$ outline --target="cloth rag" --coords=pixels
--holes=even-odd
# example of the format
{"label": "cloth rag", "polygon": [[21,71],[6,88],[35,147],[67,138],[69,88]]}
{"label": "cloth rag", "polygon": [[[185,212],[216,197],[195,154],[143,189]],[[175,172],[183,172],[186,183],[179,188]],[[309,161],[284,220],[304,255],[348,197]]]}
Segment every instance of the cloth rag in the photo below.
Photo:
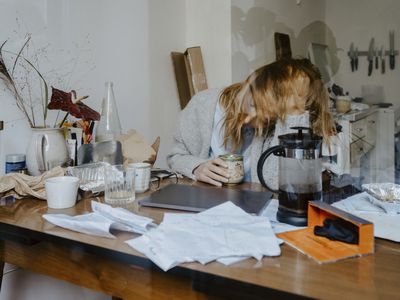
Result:
{"label": "cloth rag", "polygon": [[18,173],[10,173],[0,177],[0,193],[1,197],[12,196],[19,199],[19,198],[31,196],[37,198],[42,199],[46,199],[45,184],[45,180],[52,177],[63,176],[64,174],[64,169],[59,166],[45,172],[39,176],[32,176],[24,174]]}

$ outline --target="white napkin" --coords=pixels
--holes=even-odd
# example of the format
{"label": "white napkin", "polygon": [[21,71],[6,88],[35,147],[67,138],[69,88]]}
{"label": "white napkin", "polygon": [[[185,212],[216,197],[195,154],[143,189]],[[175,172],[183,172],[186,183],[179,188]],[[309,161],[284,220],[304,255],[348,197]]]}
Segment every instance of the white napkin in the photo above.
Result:
{"label": "white napkin", "polygon": [[269,220],[265,217],[249,215],[231,202],[227,202],[198,214],[179,214],[165,213],[163,221],[157,228],[150,230],[140,237],[127,241],[128,245],[145,255],[165,271],[181,263],[197,261],[203,264],[216,260],[228,264],[250,257],[260,260],[264,255],[271,256],[276,256],[280,255],[279,243],[273,232]]}
{"label": "white napkin", "polygon": [[374,224],[374,236],[380,238],[388,239],[396,242],[400,242],[400,214],[395,214],[391,211],[386,211],[382,205],[377,205],[381,202],[366,192],[357,194],[335,203],[332,205],[338,208],[353,214],[361,218],[368,220]]}
{"label": "white napkin", "polygon": [[152,219],[137,215],[123,208],[114,208],[108,205],[93,201],[91,203],[93,212],[88,214],[73,216],[62,214],[47,214],[43,215],[44,219],[53,224],[61,227],[86,234],[100,236],[110,238],[115,238],[115,236],[110,233],[110,229],[139,233],[141,234],[145,232],[150,228],[155,226]]}
{"label": "white napkin", "polygon": [[[261,215],[268,218],[269,219],[272,226],[272,228],[275,234],[302,229],[307,227],[294,226],[289,224],[279,222],[276,217],[278,209],[279,203],[280,202],[276,199],[271,199],[271,200],[267,207],[262,211]],[[283,240],[279,239],[280,242],[283,242]]]}

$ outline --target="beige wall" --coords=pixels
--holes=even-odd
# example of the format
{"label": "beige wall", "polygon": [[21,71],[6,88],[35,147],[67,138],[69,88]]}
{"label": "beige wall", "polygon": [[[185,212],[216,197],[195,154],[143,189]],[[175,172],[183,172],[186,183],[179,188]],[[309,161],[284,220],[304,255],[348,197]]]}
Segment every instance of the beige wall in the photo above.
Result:
{"label": "beige wall", "polygon": [[306,56],[308,43],[312,39],[319,42],[323,42],[325,37],[325,29],[323,23],[325,12],[325,0],[303,0],[299,4],[293,0],[232,0],[232,63],[233,81],[239,81],[246,77],[251,71],[265,64],[275,60],[274,32],[287,33],[290,37],[293,56]]}
{"label": "beige wall", "polygon": [[342,49],[338,53],[338,57],[340,61],[340,67],[335,78],[339,84],[347,90],[354,96],[361,96],[361,85],[378,85],[383,86],[385,101],[394,103],[399,107],[400,101],[399,97],[400,93],[400,60],[398,55],[396,58],[396,66],[394,70],[389,70],[388,65],[388,58],[386,58],[386,74],[381,74],[380,70],[374,70],[371,77],[367,77],[367,61],[366,57],[359,57],[359,71],[351,73],[350,64],[347,53],[352,42],[357,46],[359,50],[367,51],[371,37],[375,37],[375,45],[380,48],[382,44],[388,51],[389,47],[389,30],[395,30],[395,46],[398,51],[400,47],[400,1],[392,0],[375,0],[371,1],[355,0],[336,0],[334,1],[326,1],[326,22],[335,34],[338,48]]}

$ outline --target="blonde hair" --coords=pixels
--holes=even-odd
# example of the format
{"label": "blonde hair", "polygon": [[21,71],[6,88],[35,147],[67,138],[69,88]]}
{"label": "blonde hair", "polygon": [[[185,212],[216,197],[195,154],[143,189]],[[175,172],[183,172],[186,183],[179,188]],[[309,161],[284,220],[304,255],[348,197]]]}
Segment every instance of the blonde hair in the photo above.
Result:
{"label": "blonde hair", "polygon": [[224,146],[230,144],[235,149],[243,143],[242,131],[248,111],[246,105],[248,101],[252,101],[256,114],[253,124],[256,136],[268,136],[273,132],[277,120],[284,121],[289,113],[293,111],[308,111],[310,115],[310,124],[314,133],[321,136],[328,141],[330,136],[335,134],[334,124],[329,109],[329,100],[327,92],[323,84],[319,70],[307,59],[284,59],[264,66],[256,70],[243,82],[234,84],[224,89],[220,96],[220,103],[225,111],[225,117],[223,122],[224,130]]}

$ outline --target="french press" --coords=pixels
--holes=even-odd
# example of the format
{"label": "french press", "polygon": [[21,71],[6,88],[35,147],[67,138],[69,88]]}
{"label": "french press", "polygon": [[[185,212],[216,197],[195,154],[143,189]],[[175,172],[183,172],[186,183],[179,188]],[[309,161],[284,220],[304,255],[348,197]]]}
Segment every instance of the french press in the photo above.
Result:
{"label": "french press", "polygon": [[[297,130],[297,132],[278,136],[279,144],[266,150],[259,159],[257,167],[258,177],[262,185],[273,192],[278,193],[279,205],[277,215],[278,221],[297,226],[307,226],[307,215],[308,201],[321,200],[322,192],[322,164],[321,157],[322,137],[313,134],[310,128],[304,127],[291,127],[291,129]],[[263,167],[266,160],[271,154],[279,157],[279,190],[272,189],[266,183],[263,176]],[[302,131],[309,131],[305,133]]]}

